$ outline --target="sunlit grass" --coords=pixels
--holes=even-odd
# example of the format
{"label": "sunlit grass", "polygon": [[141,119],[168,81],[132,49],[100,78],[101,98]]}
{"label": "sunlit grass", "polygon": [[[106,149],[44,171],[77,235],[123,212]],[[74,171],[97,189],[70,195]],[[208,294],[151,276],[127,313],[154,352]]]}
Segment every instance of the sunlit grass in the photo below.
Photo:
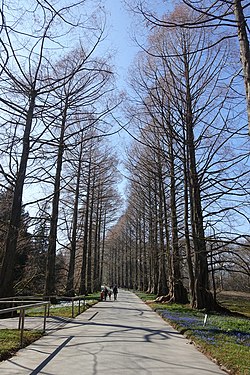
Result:
{"label": "sunlit grass", "polygon": [[220,304],[225,307],[232,311],[236,312],[241,313],[249,317],[250,317],[250,300],[249,295],[241,293],[234,292],[230,294],[230,292],[220,292],[222,293],[218,293],[217,299]]}
{"label": "sunlit grass", "polygon": [[137,292],[136,290],[136,295],[141,299],[144,301],[148,301],[155,300],[155,298],[158,297],[154,294],[147,293],[143,292]]}
{"label": "sunlit grass", "polygon": [[98,302],[100,299],[100,292],[96,292],[91,294],[90,294],[86,296],[85,295],[85,300],[88,301],[93,301],[91,300]]}
{"label": "sunlit grass", "polygon": [[[20,348],[20,331],[16,330],[8,329],[1,329],[0,332],[0,361],[5,360],[9,358],[15,354]],[[38,339],[42,336],[42,331],[28,330],[24,330],[23,345],[23,347],[28,345]]]}

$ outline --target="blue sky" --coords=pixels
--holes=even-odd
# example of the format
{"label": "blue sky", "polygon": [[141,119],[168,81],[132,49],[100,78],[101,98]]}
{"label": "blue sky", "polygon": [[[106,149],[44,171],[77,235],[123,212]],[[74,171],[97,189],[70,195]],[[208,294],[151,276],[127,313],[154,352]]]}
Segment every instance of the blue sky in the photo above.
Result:
{"label": "blue sky", "polygon": [[[101,49],[106,49],[112,52],[112,60],[111,64],[113,65],[116,76],[116,80],[118,89],[120,91],[128,90],[128,85],[127,81],[128,75],[128,70],[132,63],[135,56],[139,49],[135,42],[131,39],[132,33],[132,16],[125,8],[122,0],[105,0],[104,4],[106,11],[107,22],[106,29],[106,34],[107,36],[105,40],[102,44]],[[125,148],[129,145],[131,138],[126,132],[122,131],[118,134],[111,137],[111,140],[117,153],[121,159],[125,159]],[[122,191],[124,188],[124,180],[120,187]],[[123,170],[122,165],[120,167],[121,171]],[[126,122],[125,118],[123,122]]]}
{"label": "blue sky", "polygon": [[[107,33],[106,46],[112,46],[116,52],[114,59],[114,63],[118,79],[119,86],[126,87],[126,83],[124,81],[127,77],[128,69],[131,65],[136,54],[139,50],[139,48],[133,40],[133,33],[136,32],[136,22],[140,22],[139,18],[135,18],[125,7],[123,0],[103,0],[107,15]],[[161,0],[149,0],[150,6],[153,10],[162,14],[164,10],[168,8],[169,6]],[[170,2],[172,5],[173,1]]]}
{"label": "blue sky", "polygon": [[111,47],[115,52],[113,57],[114,61],[115,69],[118,76],[118,82],[120,87],[122,88],[126,87],[126,83],[124,81],[127,77],[127,72],[129,67],[132,63],[138,49],[138,48],[132,40],[131,37],[132,33],[131,31],[132,17],[127,11],[122,3],[122,0],[105,0],[105,6],[107,14],[107,37],[106,42],[107,46]]}

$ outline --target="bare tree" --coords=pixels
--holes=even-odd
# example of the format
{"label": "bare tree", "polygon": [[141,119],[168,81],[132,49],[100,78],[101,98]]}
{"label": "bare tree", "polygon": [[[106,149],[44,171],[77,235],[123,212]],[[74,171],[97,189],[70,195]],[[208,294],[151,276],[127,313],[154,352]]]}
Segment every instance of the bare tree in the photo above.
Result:
{"label": "bare tree", "polygon": [[242,65],[245,89],[249,133],[250,135],[250,58],[249,35],[249,24],[248,26],[249,17],[248,13],[249,7],[249,3],[245,0],[235,0],[227,1],[223,0],[211,2],[207,1],[200,2],[189,0],[183,0],[184,4],[197,14],[196,19],[185,19],[173,20],[157,14],[146,7],[144,2],[140,0],[135,4],[131,5],[134,11],[142,15],[149,25],[158,26],[165,28],[172,29],[179,27],[190,29],[198,29],[202,28],[207,31],[211,32],[215,37],[215,39],[205,46],[200,46],[201,50],[213,48],[219,44],[223,44],[226,38],[238,38],[239,42],[239,53]]}
{"label": "bare tree", "polygon": [[[70,146],[71,137],[77,132],[87,131],[90,127],[94,128],[97,122],[99,123],[104,116],[112,109],[101,109],[100,99],[111,89],[109,82],[112,74],[105,62],[91,58],[100,39],[94,45],[87,54],[82,48],[75,50],[73,56],[71,54],[59,62],[55,69],[57,69],[52,80],[57,80],[63,74],[66,78],[62,85],[52,93],[53,97],[52,106],[54,112],[48,113],[49,119],[49,124],[59,128],[59,137],[54,184],[54,191],[52,209],[50,234],[49,235],[48,258],[45,291],[46,296],[55,293],[55,264],[57,231],[58,215],[60,195],[60,185],[62,176],[64,149]],[[72,129],[72,127],[81,116],[81,129],[78,130]],[[99,102],[98,112],[95,116],[96,108]]]}
{"label": "bare tree", "polygon": [[[14,187],[12,210],[1,272],[1,289],[0,293],[2,296],[13,294],[13,269],[20,218],[24,185],[27,174],[27,168],[32,164],[31,154],[34,150],[37,143],[48,129],[41,124],[48,105],[48,97],[53,89],[62,87],[72,74],[57,77],[53,82],[50,78],[54,70],[54,51],[63,48],[67,42],[67,37],[74,36],[74,32],[79,26],[83,32],[80,12],[78,18],[74,18],[73,23],[70,13],[74,11],[84,3],[84,1],[68,2],[66,7],[56,8],[50,2],[43,3],[39,2],[27,3],[27,8],[23,8],[23,14],[21,18],[18,10],[8,4],[8,12],[3,12],[2,20],[1,45],[5,48],[1,63],[1,101],[2,105],[1,118],[7,133],[3,135],[6,145],[10,146],[9,154],[3,151],[3,162],[1,170],[3,178],[11,181]],[[8,134],[13,134],[11,140]],[[10,173],[6,172],[9,166]],[[57,32],[61,28],[61,33]]]}
{"label": "bare tree", "polygon": [[[139,64],[139,76],[134,87],[137,95],[138,105],[133,114],[133,121],[145,128],[148,123],[153,122],[153,128],[163,129],[158,135],[164,143],[164,137],[169,140],[165,145],[170,144],[170,139],[174,142],[176,155],[169,147],[169,153],[173,158],[167,158],[167,163],[175,158],[178,172],[173,181],[173,191],[172,200],[177,195],[178,201],[184,203],[185,211],[184,229],[186,241],[187,257],[190,280],[190,292],[193,306],[204,306],[208,307],[212,305],[211,294],[207,293],[209,277],[208,256],[205,238],[206,221],[213,205],[222,203],[222,196],[236,192],[231,188],[219,189],[218,194],[213,191],[214,187],[224,183],[229,185],[229,179],[225,176],[230,169],[230,154],[224,157],[220,168],[217,162],[226,145],[230,146],[230,140],[233,136],[238,143],[241,130],[241,125],[232,131],[233,123],[235,119],[234,114],[226,108],[231,95],[229,82],[225,81],[224,68],[228,60],[227,43],[222,47],[206,48],[211,42],[210,37],[202,29],[177,27],[178,23],[195,22],[197,14],[190,12],[188,8],[177,7],[171,16],[164,17],[164,21],[175,25],[175,29],[167,28],[156,25],[150,35],[148,46],[144,48],[146,55],[140,55]],[[241,160],[246,160],[247,154],[240,152],[235,158],[237,165],[241,166]],[[240,191],[245,194],[244,169],[238,174],[244,188]],[[210,186],[205,194],[203,181],[209,176]],[[223,212],[229,212],[230,207],[224,207]],[[143,143],[147,142],[148,137],[144,136]],[[224,84],[220,84],[222,75],[224,79]],[[206,199],[209,199],[210,209],[206,203]],[[152,142],[151,147],[156,147],[156,143]],[[240,206],[244,207],[244,197]],[[192,246],[194,250],[194,258],[192,258]],[[170,175],[174,176],[173,167]],[[178,232],[183,229],[179,225]],[[233,179],[233,185],[238,183]],[[172,121],[168,119],[170,113]],[[181,177],[185,181],[182,185]],[[180,210],[177,215],[182,215]],[[172,226],[176,226],[172,220]]]}

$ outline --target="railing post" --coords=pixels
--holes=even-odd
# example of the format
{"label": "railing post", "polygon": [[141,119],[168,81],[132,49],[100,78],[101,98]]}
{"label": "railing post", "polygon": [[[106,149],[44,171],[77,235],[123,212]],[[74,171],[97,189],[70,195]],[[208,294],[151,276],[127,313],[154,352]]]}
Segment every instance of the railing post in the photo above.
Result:
{"label": "railing post", "polygon": [[23,343],[24,327],[24,322],[25,314],[25,310],[23,307],[21,310],[20,308],[21,322],[21,327],[20,340],[20,344],[21,348],[23,347]]}
{"label": "railing post", "polygon": [[72,296],[72,318],[74,318],[74,299]]}
{"label": "railing post", "polygon": [[[31,307],[45,306],[44,314],[43,331],[44,333],[46,328],[46,323],[47,311],[49,310],[50,304],[49,302],[40,302],[32,301],[36,303],[33,303],[28,305],[24,305],[18,306],[13,307],[0,310],[0,316],[2,312],[3,313],[8,312],[19,311],[18,329],[20,332],[20,346],[23,347],[24,341],[24,327],[25,313],[26,309],[33,308]],[[2,299],[4,301],[9,304],[13,302],[13,301],[6,300]],[[29,301],[23,301],[23,303],[27,303]]]}
{"label": "railing post", "polygon": [[18,329],[19,331],[21,328],[21,322],[22,316],[21,309],[19,315]]}
{"label": "railing post", "polygon": [[[48,305],[47,314],[48,318],[50,315],[50,304],[51,306],[50,302]],[[49,301],[48,300],[48,302],[49,302]]]}
{"label": "railing post", "polygon": [[[12,302],[12,306],[11,304],[12,308],[13,308],[15,304],[14,299]],[[14,311],[11,312],[11,317],[14,317]]]}
{"label": "railing post", "polygon": [[44,320],[43,329],[43,333],[45,333],[46,327],[46,321],[47,315],[47,311],[49,307],[49,304],[45,304],[44,315]]}

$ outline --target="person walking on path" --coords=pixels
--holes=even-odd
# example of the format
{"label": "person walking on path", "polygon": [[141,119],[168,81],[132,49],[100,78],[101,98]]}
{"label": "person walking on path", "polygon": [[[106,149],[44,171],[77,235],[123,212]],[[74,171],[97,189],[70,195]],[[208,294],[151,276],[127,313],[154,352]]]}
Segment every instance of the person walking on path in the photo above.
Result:
{"label": "person walking on path", "polygon": [[116,302],[117,299],[118,289],[116,284],[113,288],[114,299]]}

